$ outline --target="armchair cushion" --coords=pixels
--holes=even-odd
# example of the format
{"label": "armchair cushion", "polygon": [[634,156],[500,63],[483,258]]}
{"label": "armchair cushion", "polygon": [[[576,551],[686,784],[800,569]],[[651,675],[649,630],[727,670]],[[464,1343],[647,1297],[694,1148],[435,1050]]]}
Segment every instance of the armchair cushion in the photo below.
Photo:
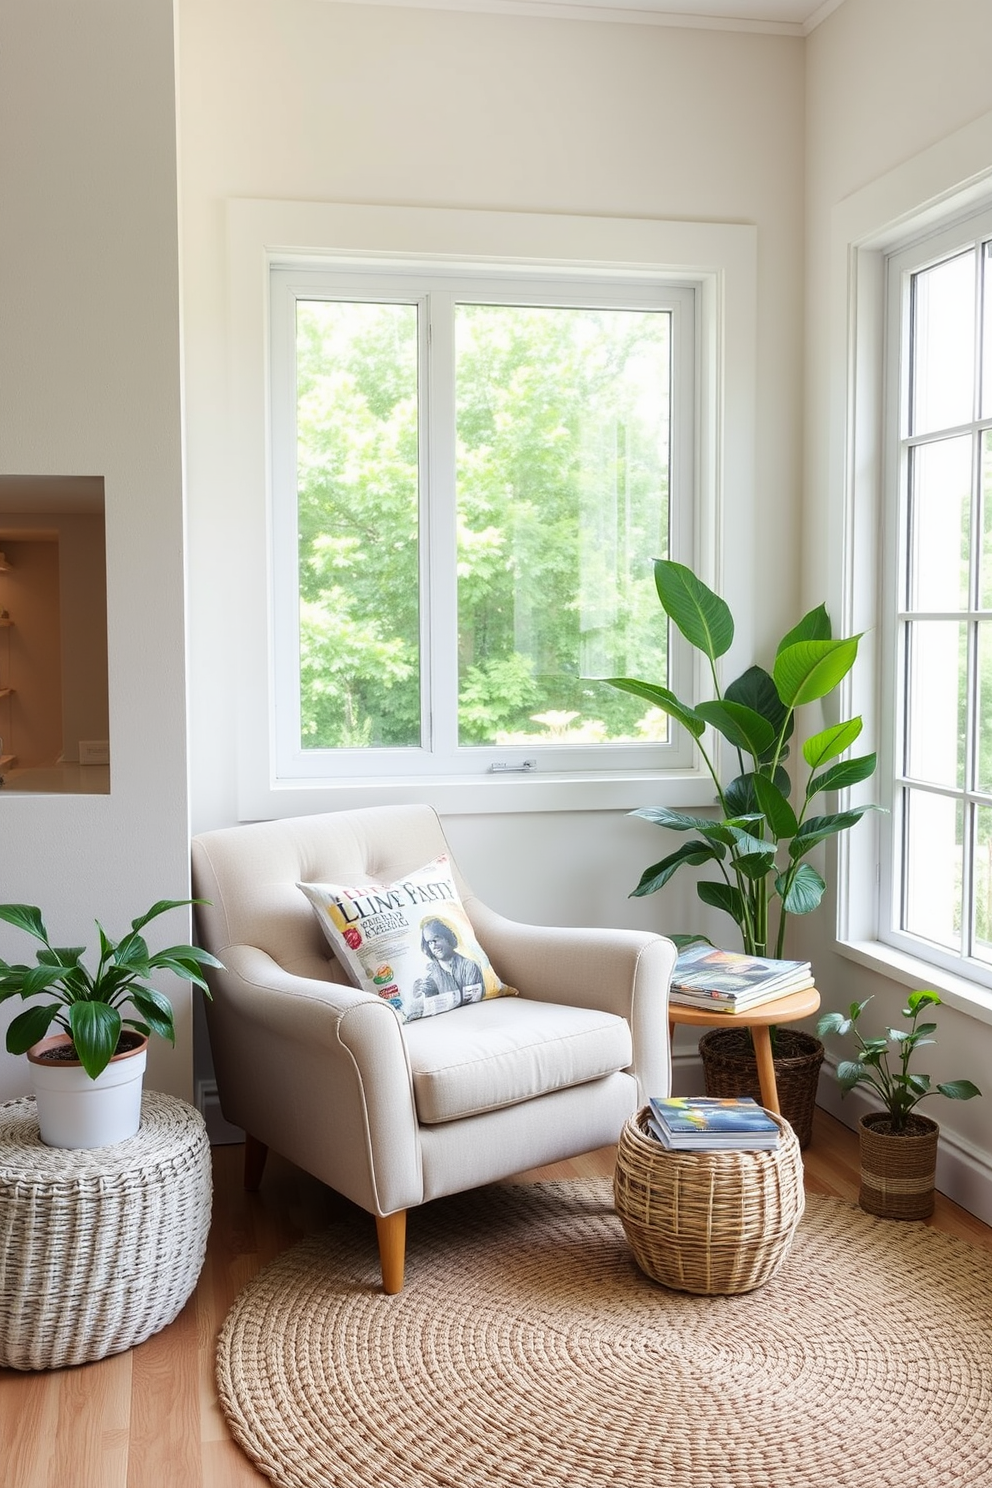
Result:
{"label": "armchair cushion", "polygon": [[511,1002],[486,1001],[463,1009],[458,1019],[447,1019],[428,1029],[414,1022],[403,1030],[410,1062],[418,1121],[427,1125],[441,1124],[529,1100],[551,1092],[592,1081],[629,1067],[633,1056],[629,1025],[623,1018],[602,1011],[535,1001],[520,997]]}
{"label": "armchair cushion", "polygon": [[407,1023],[485,999],[517,993],[501,981],[476,939],[456,887],[447,853],[441,856],[390,884],[366,880],[354,884],[298,882],[313,908],[324,934],[353,985],[387,1000]]}

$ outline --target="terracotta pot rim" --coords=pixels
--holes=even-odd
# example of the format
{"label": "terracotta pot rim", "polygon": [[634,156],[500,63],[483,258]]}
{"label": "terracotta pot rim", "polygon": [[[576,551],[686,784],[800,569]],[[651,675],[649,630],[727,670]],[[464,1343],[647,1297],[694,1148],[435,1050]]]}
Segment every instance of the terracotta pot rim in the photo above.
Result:
{"label": "terracotta pot rim", "polygon": [[[27,1059],[34,1064],[42,1064],[49,1068],[65,1067],[67,1069],[82,1068],[80,1060],[53,1060],[45,1058],[46,1053],[52,1049],[72,1043],[71,1037],[64,1033],[47,1036],[27,1050]],[[114,1054],[109,1063],[116,1063],[136,1056],[146,1050],[148,1045],[148,1037],[128,1029],[129,1035],[140,1040],[133,1048]]]}
{"label": "terracotta pot rim", "polygon": [[876,1130],[877,1127],[891,1119],[887,1111],[867,1112],[859,1118],[859,1127],[870,1131],[874,1136],[891,1137],[895,1140],[902,1141],[909,1139],[928,1139],[940,1130],[939,1123],[934,1119],[922,1114],[911,1113],[908,1119],[912,1122],[919,1124],[916,1130],[910,1130],[897,1133]]}

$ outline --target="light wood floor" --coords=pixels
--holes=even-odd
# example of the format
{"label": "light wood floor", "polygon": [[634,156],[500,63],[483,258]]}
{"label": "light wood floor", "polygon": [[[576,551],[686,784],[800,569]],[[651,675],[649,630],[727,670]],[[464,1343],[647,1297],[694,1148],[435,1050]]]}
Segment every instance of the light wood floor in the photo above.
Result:
{"label": "light wood floor", "polygon": [[[35,1373],[0,1370],[0,1483],[5,1488],[250,1488],[267,1483],[230,1440],[217,1405],[213,1383],[214,1344],[219,1327],[237,1292],[259,1267],[302,1236],[324,1226],[343,1200],[279,1157],[271,1156],[260,1193],[247,1196],[241,1185],[241,1146],[214,1148],[215,1190],[214,1216],[205,1268],[193,1298],[175,1323],[139,1347],[116,1357],[70,1370]],[[804,1155],[807,1190],[857,1199],[857,1136],[825,1113],[818,1111],[812,1144]],[[933,1225],[992,1251],[992,1229],[939,1195]],[[522,1175],[523,1179],[611,1175],[614,1148]]]}

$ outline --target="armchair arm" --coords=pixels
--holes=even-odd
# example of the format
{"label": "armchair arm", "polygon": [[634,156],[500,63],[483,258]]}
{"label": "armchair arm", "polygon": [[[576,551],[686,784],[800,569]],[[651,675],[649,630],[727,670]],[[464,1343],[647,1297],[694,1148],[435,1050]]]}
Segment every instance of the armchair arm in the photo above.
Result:
{"label": "armchair arm", "polygon": [[220,1095],[226,1117],[370,1211],[382,1215],[420,1202],[423,1193],[419,1135],[409,1063],[401,1027],[393,1009],[373,995],[334,982],[292,975],[259,948],[240,945],[224,948],[225,971],[212,973],[213,1003],[206,1005]]}
{"label": "armchair arm", "polygon": [[630,1072],[635,1075],[642,1101],[649,1095],[668,1095],[671,1083],[671,1055],[668,1019],[668,990],[677,950],[670,940],[652,932],[622,929],[544,927],[508,920],[471,895],[464,901],[475,931],[502,979],[535,1000],[606,1010],[629,1021],[635,1058]]}

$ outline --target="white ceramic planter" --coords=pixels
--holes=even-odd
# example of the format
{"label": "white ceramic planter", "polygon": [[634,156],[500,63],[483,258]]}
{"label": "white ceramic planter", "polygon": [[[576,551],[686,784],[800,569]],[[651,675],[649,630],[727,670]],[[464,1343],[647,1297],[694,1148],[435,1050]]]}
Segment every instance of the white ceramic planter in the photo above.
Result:
{"label": "white ceramic planter", "polygon": [[102,1147],[135,1136],[140,1124],[142,1085],[147,1056],[147,1038],[137,1048],[114,1056],[107,1068],[93,1081],[78,1061],[46,1062],[43,1057],[45,1050],[71,1042],[65,1034],[58,1034],[42,1040],[28,1052],[37,1104],[41,1139],[48,1146],[73,1149]]}

